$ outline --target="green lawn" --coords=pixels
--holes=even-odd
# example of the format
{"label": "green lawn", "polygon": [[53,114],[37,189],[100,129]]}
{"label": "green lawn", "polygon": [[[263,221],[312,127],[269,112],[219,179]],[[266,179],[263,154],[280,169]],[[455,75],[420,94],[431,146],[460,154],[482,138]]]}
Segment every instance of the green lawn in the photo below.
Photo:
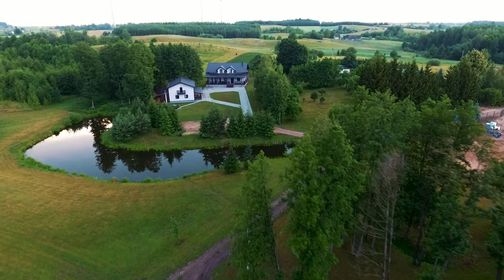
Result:
{"label": "green lawn", "polygon": [[319,91],[317,90],[305,90],[300,97],[300,104],[302,108],[302,112],[297,120],[281,124],[280,127],[305,132],[310,130],[314,122],[319,118],[326,117],[333,106],[347,102],[350,98],[349,94],[345,90],[338,88],[326,88],[324,96],[326,100],[322,104],[318,100],[313,102],[309,95],[314,91]]}
{"label": "green lawn", "polygon": [[199,102],[192,105],[186,106],[177,110],[178,116],[180,121],[201,121],[202,117],[207,115],[211,110],[215,108],[219,110],[223,115],[228,116],[235,115],[242,111],[240,108],[231,107],[204,101],[203,102]]}
{"label": "green lawn", "polygon": [[232,92],[219,92],[211,93],[210,96],[212,99],[228,102],[238,104],[240,104],[240,100],[238,92],[230,91]]}
{"label": "green lawn", "polygon": [[249,100],[251,106],[254,112],[259,110],[261,109],[257,99],[255,95],[254,84],[254,79],[253,75],[249,75],[249,78],[248,83],[246,86],[247,93]]}
{"label": "green lawn", "polygon": [[[219,171],[177,180],[148,183],[126,183],[103,181],[33,168],[25,168],[18,165],[18,155],[31,144],[49,135],[53,129],[66,123],[69,111],[80,104],[69,100],[60,104],[35,110],[8,112],[0,112],[0,279],[164,279],[174,270],[197,256],[231,232],[236,208],[239,202],[240,188],[245,182],[245,174],[225,175]],[[289,160],[283,158],[269,160],[272,167],[271,185],[275,196],[287,188],[281,180]],[[180,241],[175,240],[172,220],[177,224]]]}
{"label": "green lawn", "polygon": [[248,53],[244,53],[236,57],[227,62],[239,62],[250,63],[257,55],[261,55],[261,53],[253,52],[246,52]]}

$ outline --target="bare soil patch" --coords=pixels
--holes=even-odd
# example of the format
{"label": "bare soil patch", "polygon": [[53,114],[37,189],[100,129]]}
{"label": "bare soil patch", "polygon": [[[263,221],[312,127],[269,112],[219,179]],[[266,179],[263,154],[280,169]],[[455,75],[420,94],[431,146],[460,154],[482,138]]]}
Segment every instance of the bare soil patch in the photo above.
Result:
{"label": "bare soil patch", "polygon": [[199,121],[185,121],[187,122],[182,122],[182,126],[184,131],[183,135],[189,135],[198,134],[200,129],[201,124],[200,123]]}

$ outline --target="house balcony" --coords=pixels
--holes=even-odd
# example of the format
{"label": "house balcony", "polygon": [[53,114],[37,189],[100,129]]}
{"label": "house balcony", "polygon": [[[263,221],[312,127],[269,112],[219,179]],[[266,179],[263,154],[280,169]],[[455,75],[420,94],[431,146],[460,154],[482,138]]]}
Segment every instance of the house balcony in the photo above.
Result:
{"label": "house balcony", "polygon": [[246,85],[248,80],[246,79],[248,78],[207,78],[207,85],[228,85],[226,86],[233,85]]}

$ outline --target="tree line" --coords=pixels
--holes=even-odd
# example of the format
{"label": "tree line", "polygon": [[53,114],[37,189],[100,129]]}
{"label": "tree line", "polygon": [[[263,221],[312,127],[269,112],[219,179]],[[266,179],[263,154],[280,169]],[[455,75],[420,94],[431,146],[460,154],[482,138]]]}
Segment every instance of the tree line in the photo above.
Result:
{"label": "tree line", "polygon": [[[347,242],[355,259],[356,273],[375,276],[380,279],[390,279],[393,246],[407,246],[410,250],[404,251],[412,258],[414,265],[421,266],[418,279],[441,279],[452,262],[472,251],[470,227],[483,211],[476,203],[482,198],[489,198],[496,203],[492,210],[483,214],[490,218],[493,225],[487,248],[497,265],[497,275],[502,275],[504,239],[502,208],[503,189],[500,178],[504,164],[490,164],[487,172],[473,170],[464,158],[467,151],[475,152],[485,161],[485,149],[475,142],[484,132],[476,117],[478,108],[472,101],[454,103],[446,96],[436,100],[428,98],[418,106],[408,99],[401,100],[389,92],[371,91],[360,87],[353,92],[351,104],[334,107],[327,118],[315,121],[313,128],[296,147],[290,157],[290,167],[286,173],[289,187],[288,201],[289,207],[287,231],[289,238],[289,246],[296,260],[293,279],[327,279],[330,269],[338,263],[334,250]],[[236,223],[232,260],[241,279],[263,279],[276,273],[281,275],[271,220],[271,188],[268,184],[269,166],[260,156],[249,168],[247,184],[242,189],[242,201]]]}
{"label": "tree line", "polygon": [[34,106],[58,102],[63,95],[77,95],[89,98],[93,107],[96,101],[115,100],[130,103],[137,98],[146,102],[152,98],[154,90],[165,86],[167,82],[180,76],[186,76],[198,82],[202,82],[202,63],[196,51],[188,46],[181,45],[146,45],[141,42],[134,42],[114,35],[98,39],[79,32],[69,31],[60,36],[42,33],[0,39],[0,99],[4,99],[27,103]]}
{"label": "tree line", "polygon": [[473,50],[465,55],[458,64],[450,67],[445,74],[441,71],[435,73],[429,66],[423,67],[418,67],[415,62],[407,63],[400,63],[394,60],[388,62],[383,54],[378,53],[372,58],[363,62],[356,70],[355,74],[358,78],[358,83],[373,91],[384,91],[389,90],[400,99],[409,98],[419,105],[429,98],[438,100],[441,96],[446,95],[455,102],[468,101],[478,101],[484,105],[499,105],[503,103],[504,81],[504,71],[496,67],[489,60],[489,53]]}
{"label": "tree line", "polygon": [[236,22],[237,24],[241,23],[242,24],[248,24],[267,25],[271,25],[292,26],[319,26],[320,24],[321,23],[317,20],[307,19],[298,19],[281,20],[275,21],[264,21],[260,20],[254,21],[242,21]]}
{"label": "tree line", "polygon": [[219,138],[226,137],[240,139],[255,137],[269,138],[273,137],[274,121],[273,117],[267,112],[257,112],[253,115],[248,115],[244,116],[241,112],[236,115],[229,116],[225,116],[217,109],[212,109],[207,115],[202,117],[199,135],[203,138]]}
{"label": "tree line", "polygon": [[481,50],[486,49],[489,53],[491,59],[495,62],[500,64],[504,63],[504,26],[494,25],[464,25],[466,26],[449,28],[443,31],[436,31],[407,41],[403,43],[403,49],[417,51],[427,56],[439,58],[458,60],[465,54],[474,49]]}
{"label": "tree line", "polygon": [[[487,145],[480,141],[484,131],[478,119],[479,109],[476,101],[487,97],[487,91],[498,91],[502,97],[503,71],[496,68],[489,60],[489,53],[472,50],[446,72],[435,73],[428,67],[419,67],[414,63],[399,63],[396,58],[388,62],[380,52],[369,60],[360,62],[355,71],[345,79],[352,82],[350,104],[335,106],[326,118],[315,121],[311,132],[307,133],[290,156],[290,166],[287,172],[289,219],[287,228],[290,249],[297,260],[293,279],[327,279],[330,269],[338,263],[334,250],[346,243],[355,259],[357,273],[389,280],[394,247],[400,247],[419,267],[418,279],[442,279],[450,265],[458,258],[467,255],[473,248],[470,228],[476,219],[483,217],[491,221],[492,227],[486,243],[487,250],[495,262],[497,279],[502,279],[504,267],[504,222],[502,213],[504,192],[500,178],[503,174],[503,164],[491,162]],[[260,156],[251,166],[248,173],[248,183],[242,188],[242,200],[235,228],[232,260],[240,279],[262,279],[275,274],[282,278],[271,221],[271,189],[268,185],[269,165]],[[326,59],[311,61],[306,57],[307,49],[298,46],[294,38],[287,38],[278,44],[276,63],[263,59],[251,64],[254,69],[261,69],[261,64],[268,64],[270,71],[287,74],[292,87],[300,83],[314,88],[326,86],[323,82],[335,83],[339,61]],[[262,85],[269,98],[280,90],[272,83],[266,83],[264,77],[256,76],[256,92]],[[474,170],[465,157],[468,152],[475,153],[480,161],[486,164],[486,170]],[[491,199],[494,204],[488,212],[477,204],[482,198]],[[278,99],[267,99],[260,105],[279,108]],[[331,76],[319,80],[311,71],[320,71]],[[275,84],[283,84],[278,73]]]}
{"label": "tree line", "polygon": [[227,24],[227,23],[197,22],[191,23],[153,23],[129,24],[121,25],[119,28],[127,30],[131,35],[136,36],[156,34],[170,34],[190,36],[204,36],[208,35],[221,36],[224,38],[259,38],[261,34],[260,26],[256,24],[242,23]]}

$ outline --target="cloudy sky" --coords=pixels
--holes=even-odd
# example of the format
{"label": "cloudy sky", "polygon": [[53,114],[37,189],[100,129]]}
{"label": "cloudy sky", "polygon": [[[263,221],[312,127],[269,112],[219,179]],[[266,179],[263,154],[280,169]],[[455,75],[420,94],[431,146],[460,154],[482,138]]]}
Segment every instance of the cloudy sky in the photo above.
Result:
{"label": "cloudy sky", "polygon": [[232,22],[240,20],[253,20],[257,19],[270,20],[301,18],[309,18],[325,21],[349,21],[382,22],[464,22],[476,20],[504,21],[504,0],[483,0],[473,1],[451,0],[418,0],[414,1],[402,0],[355,0],[351,1],[339,0],[311,0],[307,1],[293,0],[146,0],[139,1],[118,0],[2,0],[0,6],[0,21],[4,21],[12,25],[25,26],[45,26],[112,22],[119,23],[136,22],[199,21],[217,21]]}

